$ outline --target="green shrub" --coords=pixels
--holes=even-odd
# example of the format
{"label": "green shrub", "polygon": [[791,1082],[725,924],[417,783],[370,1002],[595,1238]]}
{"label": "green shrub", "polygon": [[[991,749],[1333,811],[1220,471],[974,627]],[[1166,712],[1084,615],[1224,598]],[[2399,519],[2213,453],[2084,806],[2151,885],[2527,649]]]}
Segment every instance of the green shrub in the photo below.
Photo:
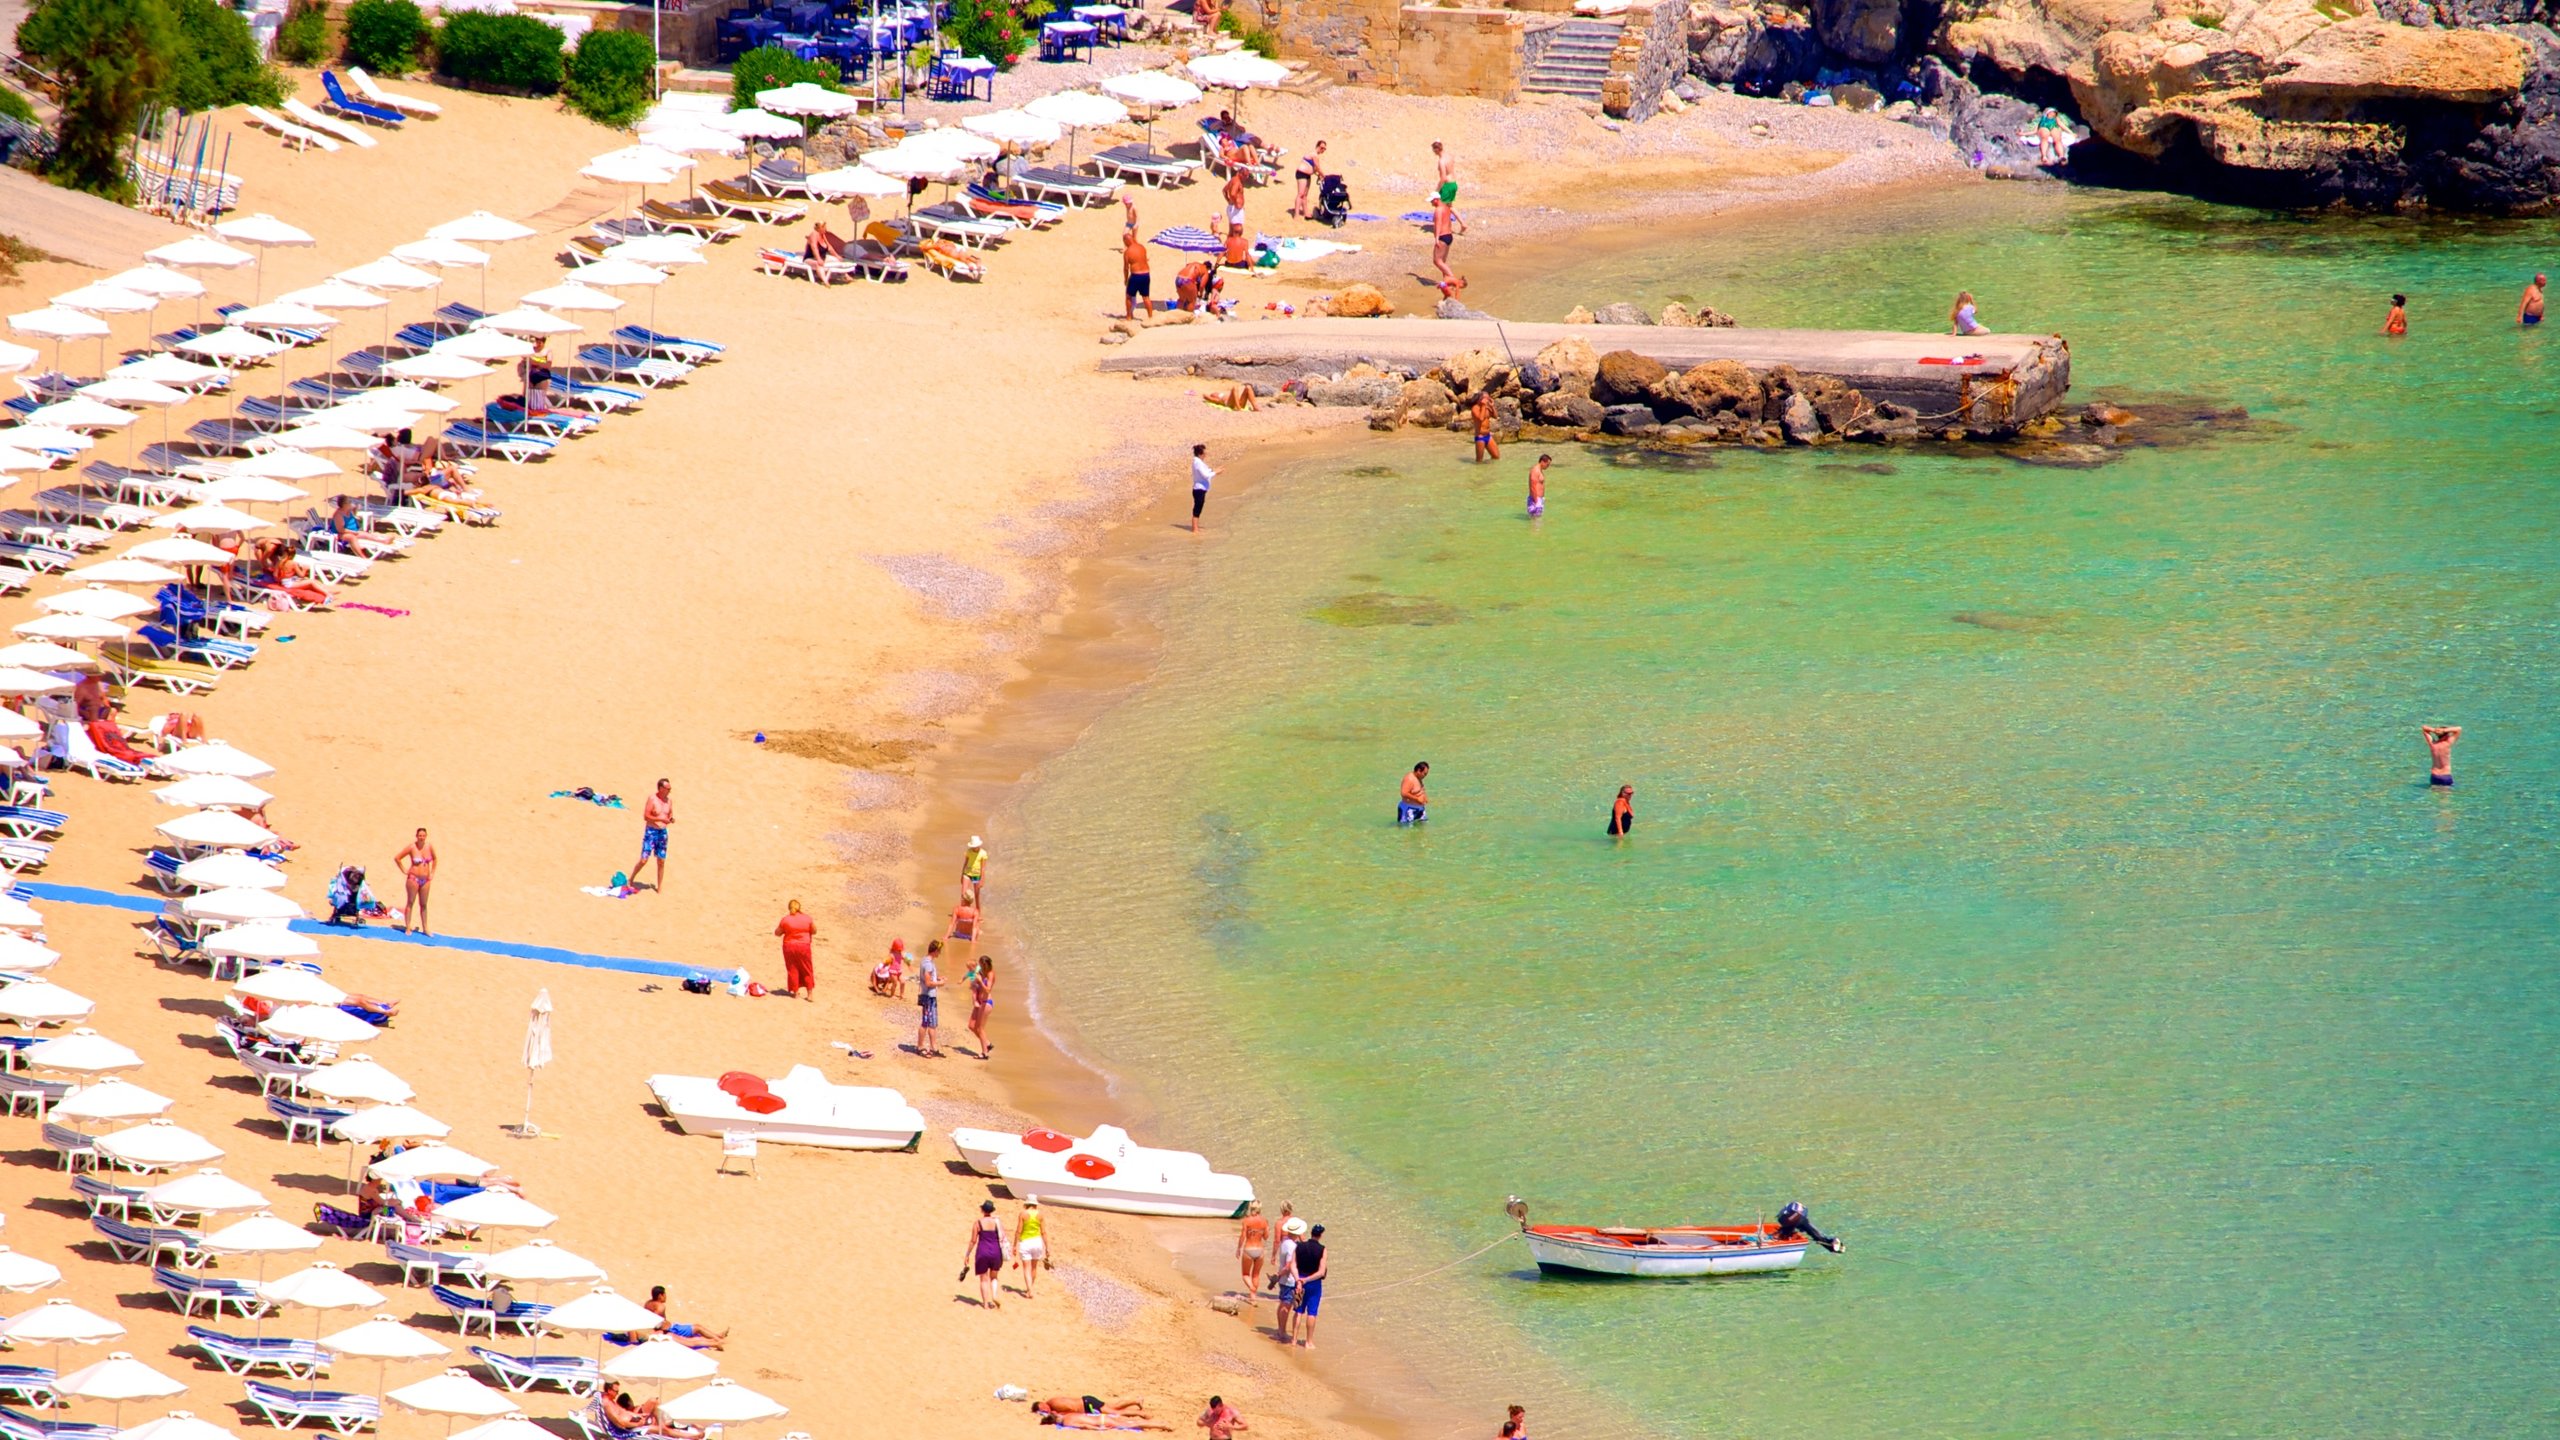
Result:
{"label": "green shrub", "polygon": [[16,90],[0,84],[0,115],[28,124],[40,124],[39,118],[30,101]]}
{"label": "green shrub", "polygon": [[192,113],[241,103],[277,105],[286,94],[280,75],[266,61],[243,15],[212,0],[171,0],[177,34],[169,89],[158,98]]}
{"label": "green shrub", "polygon": [[327,34],[327,13],[324,5],[316,0],[302,0],[288,11],[276,34],[274,52],[278,59],[286,63],[303,66],[314,66],[325,58]]}
{"label": "green shrub", "polygon": [[798,83],[812,83],[828,89],[838,89],[838,71],[832,61],[802,59],[777,44],[746,50],[733,64],[733,109],[754,108],[756,94],[762,90],[786,87]]}
{"label": "green shrub", "polygon": [[1266,59],[1277,60],[1279,48],[1276,33],[1271,30],[1257,27],[1246,29],[1241,36],[1243,48]]}
{"label": "green shrub", "polygon": [[425,57],[431,35],[428,23],[414,0],[353,0],[346,13],[343,55],[346,62],[374,74],[397,76],[418,67]]}
{"label": "green shrub", "polygon": [[437,39],[437,69],[453,79],[528,94],[548,94],[558,90],[563,76],[560,30],[528,15],[464,11],[447,16]]}
{"label": "green shrub", "polygon": [[652,102],[652,79],[657,57],[650,40],[636,33],[618,30],[590,30],[581,38],[567,62],[563,90],[570,105],[584,115],[603,124],[621,126],[636,120]]}
{"label": "green shrub", "polygon": [[169,87],[177,41],[177,22],[165,0],[40,0],[15,32],[18,49],[29,61],[54,74],[61,82],[58,148],[48,172],[63,184],[120,199],[129,191],[121,150],[149,104]]}
{"label": "green shrub", "polygon": [[1231,8],[1223,8],[1219,13],[1215,28],[1218,32],[1230,35],[1241,36],[1245,30],[1245,23],[1237,11]]}
{"label": "green shrub", "polygon": [[1024,49],[1026,31],[1023,20],[1006,0],[954,0],[951,18],[943,32],[948,44],[968,55],[990,60],[1002,70],[1010,70]]}

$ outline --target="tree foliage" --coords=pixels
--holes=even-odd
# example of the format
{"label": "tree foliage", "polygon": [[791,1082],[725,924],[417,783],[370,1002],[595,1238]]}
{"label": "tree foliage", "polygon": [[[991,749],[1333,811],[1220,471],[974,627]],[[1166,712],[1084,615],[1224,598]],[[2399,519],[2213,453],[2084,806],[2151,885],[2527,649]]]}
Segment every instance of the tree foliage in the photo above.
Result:
{"label": "tree foliage", "polygon": [[169,91],[157,98],[193,113],[235,104],[277,105],[286,94],[280,76],[266,61],[244,16],[213,0],[165,0],[177,21]]}
{"label": "tree foliage", "polygon": [[560,29],[528,15],[462,11],[447,15],[437,38],[437,68],[451,78],[529,94],[550,94],[559,88],[563,72]]}
{"label": "tree foliage", "polygon": [[15,38],[21,54],[56,77],[61,84],[58,147],[50,172],[58,181],[83,189],[120,198],[128,187],[120,152],[148,106],[171,83],[178,30],[176,18],[165,0],[44,0],[20,25]]}
{"label": "tree foliage", "polygon": [[633,122],[647,109],[653,97],[651,79],[658,55],[648,38],[629,31],[593,29],[583,35],[567,62],[563,92],[574,109],[600,123],[618,126]]}
{"label": "tree foliage", "polygon": [[354,0],[347,9],[343,52],[346,62],[374,74],[396,76],[418,67],[426,55],[432,30],[415,0]]}
{"label": "tree foliage", "polygon": [[1021,13],[1005,0],[954,0],[950,19],[944,28],[945,40],[963,53],[994,62],[1001,69],[1010,71],[1024,50],[1028,25]]}
{"label": "tree foliage", "polygon": [[766,45],[746,51],[733,63],[733,109],[754,108],[756,94],[763,90],[786,87],[798,83],[811,83],[830,90],[839,88],[837,68],[832,61],[802,59],[779,45]]}

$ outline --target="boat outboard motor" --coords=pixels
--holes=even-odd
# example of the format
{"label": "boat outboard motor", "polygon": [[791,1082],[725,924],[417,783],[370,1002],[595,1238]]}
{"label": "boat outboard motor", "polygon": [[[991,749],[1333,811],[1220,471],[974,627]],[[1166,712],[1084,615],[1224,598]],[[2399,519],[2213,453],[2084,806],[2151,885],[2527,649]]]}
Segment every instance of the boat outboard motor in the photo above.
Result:
{"label": "boat outboard motor", "polygon": [[1834,1253],[1842,1253],[1846,1243],[1839,1238],[1823,1234],[1810,1220],[1804,1206],[1799,1202],[1789,1201],[1778,1213],[1775,1239],[1786,1242],[1801,1237],[1823,1246]]}

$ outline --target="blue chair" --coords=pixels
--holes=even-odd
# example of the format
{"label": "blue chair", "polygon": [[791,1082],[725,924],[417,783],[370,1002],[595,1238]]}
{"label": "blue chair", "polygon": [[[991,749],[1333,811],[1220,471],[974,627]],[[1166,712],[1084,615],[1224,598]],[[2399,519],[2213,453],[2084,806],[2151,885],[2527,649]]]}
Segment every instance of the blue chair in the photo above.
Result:
{"label": "blue chair", "polygon": [[592,1357],[568,1355],[513,1355],[474,1345],[470,1351],[503,1387],[512,1393],[524,1394],[539,1385],[550,1384],[577,1398],[587,1399],[600,1389],[603,1380],[597,1363]]}
{"label": "blue chair", "polygon": [[184,1315],[194,1316],[199,1305],[209,1305],[218,1317],[227,1307],[245,1318],[265,1314],[271,1305],[257,1293],[254,1282],[244,1279],[220,1279],[192,1274],[162,1266],[154,1266],[153,1284],[170,1297]]}
{"label": "blue chair", "polygon": [[316,1420],[343,1436],[378,1423],[381,1407],[374,1396],[356,1393],[313,1390],[298,1391],[250,1380],[244,1382],[247,1403],[278,1429],[288,1429]]}
{"label": "blue chair", "polygon": [[0,1435],[10,1440],[114,1440],[120,1432],[113,1426],[42,1419],[0,1406]]}
{"label": "blue chair", "polygon": [[227,1374],[244,1375],[261,1368],[273,1368],[294,1379],[309,1379],[327,1371],[333,1357],[311,1341],[281,1337],[240,1337],[189,1325],[186,1334],[215,1365]]}
{"label": "blue chair", "polygon": [[518,1301],[502,1309],[492,1297],[471,1295],[440,1284],[431,1287],[431,1296],[452,1315],[463,1334],[468,1335],[477,1323],[494,1338],[497,1326],[504,1324],[529,1338],[538,1330],[551,1309],[549,1305]]}
{"label": "blue chair", "polygon": [[332,71],[323,70],[321,76],[328,108],[337,113],[393,129],[401,128],[407,118],[398,110],[349,97]]}

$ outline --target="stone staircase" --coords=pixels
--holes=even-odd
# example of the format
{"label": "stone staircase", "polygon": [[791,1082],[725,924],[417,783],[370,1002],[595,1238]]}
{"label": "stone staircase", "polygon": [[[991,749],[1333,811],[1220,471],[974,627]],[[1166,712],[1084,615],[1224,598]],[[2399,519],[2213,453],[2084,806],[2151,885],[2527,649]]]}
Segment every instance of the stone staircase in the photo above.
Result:
{"label": "stone staircase", "polygon": [[1601,100],[1603,83],[1623,34],[1623,22],[1575,19],[1555,28],[1531,63],[1521,85],[1525,93],[1561,94],[1595,102]]}

